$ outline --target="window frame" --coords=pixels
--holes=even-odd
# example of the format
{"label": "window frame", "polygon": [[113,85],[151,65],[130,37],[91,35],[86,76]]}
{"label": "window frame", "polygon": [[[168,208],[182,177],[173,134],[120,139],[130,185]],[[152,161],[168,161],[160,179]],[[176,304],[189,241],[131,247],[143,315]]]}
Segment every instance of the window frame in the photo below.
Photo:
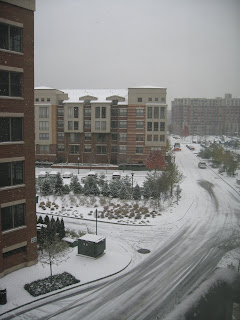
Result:
{"label": "window frame", "polygon": [[[25,203],[21,203],[15,205],[5,206],[0,209],[1,211],[1,228],[2,232],[4,232],[20,228],[26,226],[26,208]],[[6,223],[8,224],[6,227]],[[21,215],[20,217],[18,216]]]}

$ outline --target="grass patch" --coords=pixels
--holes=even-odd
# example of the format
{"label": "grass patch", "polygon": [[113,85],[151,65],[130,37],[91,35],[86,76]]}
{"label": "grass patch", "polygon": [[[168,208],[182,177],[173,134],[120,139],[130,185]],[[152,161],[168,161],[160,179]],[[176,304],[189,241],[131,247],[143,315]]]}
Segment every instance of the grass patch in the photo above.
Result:
{"label": "grass patch", "polygon": [[32,296],[36,297],[40,295],[48,293],[71,285],[80,282],[80,280],[78,280],[73,276],[67,272],[63,272],[65,273],[54,275],[53,274],[52,279],[49,277],[31,282],[32,283],[26,284],[24,285],[24,289],[29,292]]}

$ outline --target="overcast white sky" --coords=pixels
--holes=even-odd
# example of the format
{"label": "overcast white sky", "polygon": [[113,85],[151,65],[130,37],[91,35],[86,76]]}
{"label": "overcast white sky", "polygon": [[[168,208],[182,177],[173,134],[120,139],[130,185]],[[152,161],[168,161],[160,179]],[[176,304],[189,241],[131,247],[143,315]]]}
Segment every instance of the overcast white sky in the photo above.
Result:
{"label": "overcast white sky", "polygon": [[126,88],[134,86],[150,85],[168,88],[168,103],[176,97],[210,97],[222,96],[227,92],[232,93],[234,97],[240,97],[240,0],[50,0],[36,0],[35,25],[35,86],[47,86],[60,89],[75,88]]}

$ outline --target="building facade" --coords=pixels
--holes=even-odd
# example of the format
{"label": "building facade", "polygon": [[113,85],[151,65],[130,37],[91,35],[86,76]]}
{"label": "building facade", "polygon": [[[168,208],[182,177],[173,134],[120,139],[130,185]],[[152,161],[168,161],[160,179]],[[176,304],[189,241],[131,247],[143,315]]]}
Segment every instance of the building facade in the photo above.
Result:
{"label": "building facade", "polygon": [[34,21],[35,0],[7,0],[0,2],[0,277],[19,268],[32,265],[37,262],[36,229],[36,213],[35,172],[34,127]]}
{"label": "building facade", "polygon": [[131,164],[144,164],[146,158],[151,151],[158,150],[165,155],[167,113],[166,96],[166,88],[152,87],[145,87],[122,89],[60,90],[43,87],[35,88],[35,120],[36,134],[35,138],[36,148],[36,161],[64,162],[72,163]]}
{"label": "building facade", "polygon": [[192,135],[223,135],[238,136],[240,132],[240,98],[232,98],[232,95],[228,93],[222,98],[219,97],[214,99],[198,98],[190,99],[192,98],[176,98],[172,101],[171,116],[171,121],[172,133],[181,135],[187,132]]}

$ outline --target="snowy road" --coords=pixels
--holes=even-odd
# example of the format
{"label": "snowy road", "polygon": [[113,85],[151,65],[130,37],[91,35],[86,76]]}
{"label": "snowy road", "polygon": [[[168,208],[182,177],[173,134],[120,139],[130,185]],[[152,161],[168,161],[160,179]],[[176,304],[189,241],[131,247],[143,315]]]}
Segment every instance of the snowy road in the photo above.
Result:
{"label": "snowy road", "polygon": [[[163,319],[174,306],[178,302],[212,272],[224,253],[224,244],[231,236],[236,216],[239,212],[239,195],[209,168],[204,170],[197,167],[198,161],[197,157],[187,149],[177,153],[176,160],[180,169],[184,174],[185,178],[182,184],[183,191],[181,200],[174,210],[178,210],[184,213],[181,217],[176,216],[176,221],[170,224],[166,221],[153,227],[124,227],[102,224],[102,232],[123,240],[126,246],[136,257],[135,262],[130,270],[119,276],[95,286],[79,289],[79,292],[43,306],[18,316],[17,319],[31,319],[106,320],[142,320]],[[135,250],[140,247],[149,248],[153,251],[148,257],[136,258],[140,256]]]}

